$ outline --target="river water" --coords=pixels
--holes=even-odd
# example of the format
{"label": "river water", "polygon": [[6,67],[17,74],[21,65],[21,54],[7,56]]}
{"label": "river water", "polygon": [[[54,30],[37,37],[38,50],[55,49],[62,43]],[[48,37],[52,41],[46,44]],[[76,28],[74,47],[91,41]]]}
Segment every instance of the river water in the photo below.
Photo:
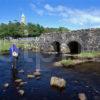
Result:
{"label": "river water", "polygon": [[[88,73],[88,72],[83,73],[74,69],[69,69],[71,68],[65,69],[67,68],[54,67],[53,64],[55,61],[59,61],[61,59],[61,55],[53,54],[54,55],[42,54],[42,55],[31,52],[27,53],[28,52],[21,52],[20,56],[17,62],[17,69],[19,70],[23,69],[24,71],[24,73],[19,73],[15,74],[16,76],[15,78],[14,74],[11,69],[11,59],[9,55],[1,55],[0,58],[0,100],[78,100],[78,94],[81,93],[85,93],[87,97],[88,100],[100,100],[100,73],[97,74],[96,72],[92,73]],[[63,90],[59,90],[50,86],[50,78],[53,76],[57,76],[65,79],[66,81],[66,88]],[[30,79],[27,78],[27,74],[33,73],[35,71],[36,67],[37,66],[41,71],[41,76],[39,80],[35,79],[36,78]],[[28,83],[20,87],[16,86],[14,81],[16,77],[19,78],[24,79],[22,80]],[[24,96],[20,96],[18,93],[18,89],[21,89],[25,91],[25,92]],[[2,86],[6,83],[9,83],[9,87],[6,89]],[[47,59],[48,56],[52,57],[52,59]],[[41,56],[45,58],[45,60],[41,59]],[[41,60],[39,62],[38,58],[39,59]],[[96,63],[95,64],[96,66]],[[89,64],[88,65],[89,67]]]}

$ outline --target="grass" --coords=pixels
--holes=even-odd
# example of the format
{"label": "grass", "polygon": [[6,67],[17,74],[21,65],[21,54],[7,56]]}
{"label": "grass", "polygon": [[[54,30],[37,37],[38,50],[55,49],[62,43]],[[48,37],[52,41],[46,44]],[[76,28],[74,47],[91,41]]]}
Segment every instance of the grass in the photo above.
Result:
{"label": "grass", "polygon": [[[0,40],[0,51],[2,52],[9,51],[9,47],[10,48],[12,44],[15,44],[7,40]],[[22,43],[14,43],[18,46],[16,47],[24,48],[26,45],[27,47],[28,48],[27,44],[24,44],[24,42]]]}
{"label": "grass", "polygon": [[[26,50],[30,48],[30,46],[27,42],[23,41],[17,41],[19,42],[13,41],[15,42],[11,42],[8,40],[0,40],[0,53],[4,54],[9,53],[9,49],[11,46],[11,45],[15,43],[17,47],[21,48],[26,49]],[[32,49],[33,47],[35,51],[36,47],[35,45],[31,45]]]}
{"label": "grass", "polygon": [[79,54],[78,53],[78,57],[79,57],[78,59],[73,59],[74,60],[68,59],[69,60],[65,59],[59,62],[64,66],[70,66],[80,64],[84,62],[85,63],[87,61],[84,61],[80,59],[79,59],[81,57],[82,58],[91,58],[100,57],[100,51],[94,51],[90,52],[83,52]]}
{"label": "grass", "polygon": [[0,40],[0,52],[4,52],[8,51],[11,45],[11,43],[9,41],[5,40]]}
{"label": "grass", "polygon": [[100,57],[100,51],[92,51],[90,52],[83,52],[78,55],[78,57],[89,58]]}
{"label": "grass", "polygon": [[66,59],[59,62],[64,66],[74,65],[72,64],[74,64],[73,60],[70,59],[66,60]]}

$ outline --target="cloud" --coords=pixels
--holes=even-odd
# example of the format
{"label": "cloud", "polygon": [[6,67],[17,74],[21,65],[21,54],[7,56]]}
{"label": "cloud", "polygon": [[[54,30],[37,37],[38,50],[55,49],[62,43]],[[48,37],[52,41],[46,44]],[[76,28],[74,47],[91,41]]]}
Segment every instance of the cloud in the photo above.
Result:
{"label": "cloud", "polygon": [[51,12],[55,11],[54,10],[54,8],[48,4],[47,3],[44,7],[45,9]]}
{"label": "cloud", "polygon": [[33,11],[34,10],[36,9],[36,5],[32,3],[30,5]]}
{"label": "cloud", "polygon": [[43,16],[44,14],[44,10],[40,10],[40,9],[36,11],[38,15]]}
{"label": "cloud", "polygon": [[97,23],[98,24],[100,25],[100,16],[99,18],[100,14],[100,10],[92,9],[83,9],[85,10],[78,9],[72,8],[74,9],[66,7],[62,5],[59,5],[54,7],[48,4],[47,4],[44,6],[45,10],[49,13],[47,14],[51,13],[51,15],[56,15],[60,17],[60,21],[61,20],[64,22],[72,24],[84,26],[85,25],[91,25],[92,24],[93,26],[93,23],[95,27]]}
{"label": "cloud", "polygon": [[42,16],[44,14],[44,10],[37,7],[35,4],[31,3],[30,5],[33,11],[39,15]]}
{"label": "cloud", "polygon": [[100,26],[100,9],[91,8],[89,9],[80,9],[72,8],[61,5],[53,6],[49,4],[46,4],[42,6],[39,6],[32,3],[31,6],[32,10],[37,14],[40,16],[45,16],[45,15],[47,16],[56,17],[56,20],[57,18],[59,23],[60,21],[60,23],[68,26],[69,25],[80,27],[82,28],[83,27],[93,27]]}

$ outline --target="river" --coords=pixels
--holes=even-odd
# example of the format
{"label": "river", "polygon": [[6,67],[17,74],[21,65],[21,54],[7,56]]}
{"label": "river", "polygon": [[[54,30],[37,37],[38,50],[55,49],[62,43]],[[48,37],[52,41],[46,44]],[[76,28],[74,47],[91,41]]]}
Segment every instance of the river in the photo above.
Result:
{"label": "river", "polygon": [[[24,71],[24,73],[20,73],[16,74],[16,77],[19,78],[23,79],[23,80],[28,83],[20,87],[16,86],[14,82],[15,78],[12,72],[11,67],[11,60],[9,55],[1,55],[0,60],[0,100],[78,100],[78,94],[81,93],[85,93],[87,97],[88,100],[100,100],[100,73],[92,72],[85,71],[85,73],[81,71],[77,71],[76,68],[67,68],[69,69],[58,67],[54,67],[53,64],[55,61],[59,61],[61,59],[61,55],[54,54],[50,55],[46,54],[39,55],[41,54],[31,52],[27,53],[27,52],[22,53],[21,51],[20,56],[17,62],[17,69],[19,70],[23,69]],[[64,78],[66,81],[66,88],[63,90],[59,90],[50,86],[50,79],[52,76],[56,76]],[[41,72],[41,76],[38,80],[34,78],[33,79],[29,79],[27,78],[27,74],[33,73],[34,70],[35,72],[36,66],[40,67]],[[24,96],[20,96],[18,93],[18,88],[21,89],[23,89],[25,92]],[[3,86],[5,83],[9,83],[9,87],[6,89],[5,90]],[[45,57],[45,60],[41,59],[40,62],[38,62],[42,55]],[[52,56],[52,59],[48,61],[47,57],[49,56]],[[96,63],[94,64],[98,66],[100,65],[100,64]],[[88,66],[90,66],[89,63]],[[36,59],[37,57],[37,61]],[[86,65],[87,67],[87,64]]]}

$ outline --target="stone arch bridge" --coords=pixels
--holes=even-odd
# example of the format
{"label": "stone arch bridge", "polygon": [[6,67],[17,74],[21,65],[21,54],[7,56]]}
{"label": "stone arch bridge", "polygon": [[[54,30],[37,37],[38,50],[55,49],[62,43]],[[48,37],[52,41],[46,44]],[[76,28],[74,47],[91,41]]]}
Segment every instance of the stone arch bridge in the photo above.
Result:
{"label": "stone arch bridge", "polygon": [[[79,53],[83,51],[100,51],[100,29],[85,29],[85,30],[69,31],[71,32],[63,33],[47,33],[43,34],[39,37],[33,38],[21,38],[17,40],[14,40],[18,42],[16,43],[21,43],[19,42],[24,41],[26,47],[26,43],[27,44],[33,45],[31,46],[32,48],[34,44],[36,46],[37,44],[39,48],[40,46],[40,51],[49,52],[54,52],[69,53]],[[11,40],[12,42],[14,41],[12,40]]]}
{"label": "stone arch bridge", "polygon": [[65,53],[79,53],[83,51],[100,51],[100,29],[90,29],[92,30],[86,29],[88,30],[81,30],[73,31],[65,33],[50,33],[42,34],[38,39],[38,41],[37,39],[39,46],[40,44],[41,50],[42,50],[46,52],[53,52],[53,51]]}

